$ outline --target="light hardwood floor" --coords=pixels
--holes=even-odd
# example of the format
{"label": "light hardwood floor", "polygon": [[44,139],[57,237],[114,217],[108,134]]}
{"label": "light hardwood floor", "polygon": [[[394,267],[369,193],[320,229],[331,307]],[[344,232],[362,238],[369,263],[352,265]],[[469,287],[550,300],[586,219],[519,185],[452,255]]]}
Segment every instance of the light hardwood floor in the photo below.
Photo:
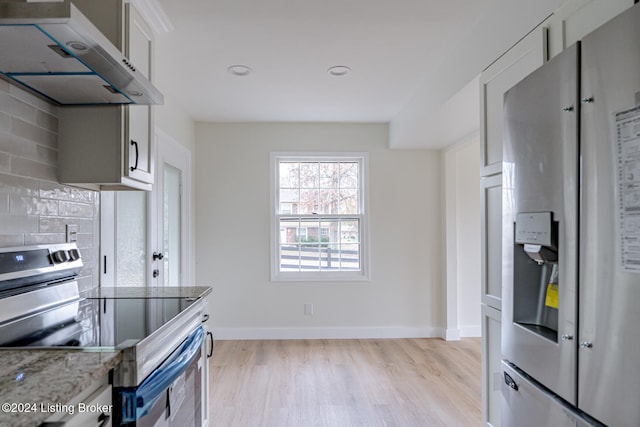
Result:
{"label": "light hardwood floor", "polygon": [[373,340],[284,340],[262,341],[217,341],[210,362],[210,378],[211,388],[210,403],[211,427],[343,427],[351,426],[374,427],[380,426],[409,427],[446,426],[481,426],[481,339],[466,339],[456,342],[448,342],[438,339],[379,339]]}

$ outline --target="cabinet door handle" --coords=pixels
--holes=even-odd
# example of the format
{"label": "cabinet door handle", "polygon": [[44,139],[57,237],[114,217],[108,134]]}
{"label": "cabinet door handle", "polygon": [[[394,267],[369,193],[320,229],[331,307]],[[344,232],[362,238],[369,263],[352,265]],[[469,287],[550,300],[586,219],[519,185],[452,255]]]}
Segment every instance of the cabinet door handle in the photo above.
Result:
{"label": "cabinet door handle", "polygon": [[209,351],[207,355],[207,358],[210,358],[213,354],[214,340],[213,333],[209,331],[208,330],[207,334],[210,338],[210,344]]}
{"label": "cabinet door handle", "polygon": [[135,162],[134,166],[131,166],[130,169],[132,171],[136,170],[138,168],[139,152],[138,144],[135,140],[131,140],[131,145],[135,147]]}

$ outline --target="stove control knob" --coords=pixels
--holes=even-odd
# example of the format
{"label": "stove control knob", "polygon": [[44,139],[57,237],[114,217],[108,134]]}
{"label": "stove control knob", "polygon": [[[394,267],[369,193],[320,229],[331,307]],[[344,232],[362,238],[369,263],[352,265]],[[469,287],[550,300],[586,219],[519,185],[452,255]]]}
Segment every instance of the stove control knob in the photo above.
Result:
{"label": "stove control knob", "polygon": [[70,262],[71,261],[75,261],[79,259],[80,259],[80,253],[78,249],[70,249],[68,253]]}
{"label": "stove control knob", "polygon": [[54,264],[57,264],[62,263],[68,261],[68,255],[67,251],[63,250],[58,250],[52,254],[52,256]]}

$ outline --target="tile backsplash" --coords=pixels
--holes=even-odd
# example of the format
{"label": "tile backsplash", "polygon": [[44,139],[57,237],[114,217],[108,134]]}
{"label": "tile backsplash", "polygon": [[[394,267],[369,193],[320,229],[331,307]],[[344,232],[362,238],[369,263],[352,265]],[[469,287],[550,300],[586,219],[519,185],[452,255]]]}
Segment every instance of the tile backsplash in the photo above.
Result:
{"label": "tile backsplash", "polygon": [[16,246],[64,242],[66,238],[66,224],[75,224],[78,228],[78,243],[85,266],[80,275],[79,284],[80,290],[98,286],[99,226],[99,192],[62,185],[57,182],[57,107],[0,79],[0,247]]}

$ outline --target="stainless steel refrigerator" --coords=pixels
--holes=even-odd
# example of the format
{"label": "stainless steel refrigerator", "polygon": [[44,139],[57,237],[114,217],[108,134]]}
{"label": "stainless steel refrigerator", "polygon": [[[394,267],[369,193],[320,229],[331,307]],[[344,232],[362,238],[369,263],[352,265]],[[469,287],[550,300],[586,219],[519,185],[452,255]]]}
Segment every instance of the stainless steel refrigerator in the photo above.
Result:
{"label": "stainless steel refrigerator", "polygon": [[503,169],[503,344],[502,423],[506,426],[581,426],[585,425],[640,426],[640,5],[635,5],[557,56],[508,91],[504,97],[505,117]]}

